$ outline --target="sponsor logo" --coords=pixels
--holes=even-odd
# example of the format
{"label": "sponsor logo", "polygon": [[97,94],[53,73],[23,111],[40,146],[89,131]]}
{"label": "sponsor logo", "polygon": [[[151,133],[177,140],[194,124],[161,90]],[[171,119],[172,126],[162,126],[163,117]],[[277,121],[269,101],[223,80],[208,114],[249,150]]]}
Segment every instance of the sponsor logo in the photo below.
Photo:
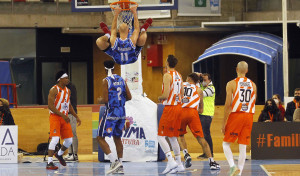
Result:
{"label": "sponsor logo", "polygon": [[10,158],[7,158],[6,157],[15,156],[15,153],[13,149],[12,145],[15,145],[15,143],[13,139],[10,131],[8,127],[4,135],[3,139],[1,143],[0,150],[0,155],[1,157],[5,157],[5,158],[1,158],[1,159],[5,159],[10,160]]}
{"label": "sponsor logo", "polygon": [[108,128],[106,129],[107,133],[111,133],[112,132],[112,128]]}
{"label": "sponsor logo", "polygon": [[281,148],[285,148],[290,147],[288,148],[300,147],[300,134],[294,133],[290,134],[292,135],[286,136],[277,136],[273,134],[259,134],[257,140],[257,144],[258,148],[262,147],[266,147],[270,148],[272,147]]}
{"label": "sponsor logo", "polygon": [[243,103],[241,108],[243,112],[244,111],[247,111],[248,109],[248,105],[245,103]]}

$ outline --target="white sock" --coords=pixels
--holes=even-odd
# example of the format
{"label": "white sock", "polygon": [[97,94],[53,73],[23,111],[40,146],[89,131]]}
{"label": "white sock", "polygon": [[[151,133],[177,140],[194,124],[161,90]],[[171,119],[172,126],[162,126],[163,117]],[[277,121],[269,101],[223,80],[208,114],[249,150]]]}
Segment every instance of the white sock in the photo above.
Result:
{"label": "white sock", "polygon": [[238,163],[238,167],[240,171],[240,175],[241,174],[245,163],[246,157],[246,148],[247,146],[243,144],[239,144],[239,156]]}
{"label": "white sock", "polygon": [[109,39],[110,38],[110,34],[108,33],[106,33],[105,36]]}
{"label": "white sock", "polygon": [[53,157],[48,157],[48,164],[51,162],[53,162]]}
{"label": "white sock", "polygon": [[165,154],[171,151],[168,143],[166,140],[165,136],[158,136],[158,138],[157,138],[160,145],[162,149]]}
{"label": "white sock", "polygon": [[169,140],[173,150],[175,156],[180,155],[180,148],[179,144],[177,140],[177,137],[169,137]]}
{"label": "white sock", "polygon": [[122,166],[123,162],[122,164],[123,158],[119,158],[119,162],[120,162]]}
{"label": "white sock", "polygon": [[146,31],[143,27],[140,32]]}
{"label": "white sock", "polygon": [[223,142],[222,147],[223,145],[223,150],[226,158],[228,162],[230,167],[232,167],[236,164],[234,164],[233,156],[232,152],[230,148],[230,143],[226,142]]}
{"label": "white sock", "polygon": [[165,154],[168,160],[168,162],[174,160],[172,156],[172,153],[170,152],[166,153]]}
{"label": "white sock", "polygon": [[208,158],[209,163],[210,162],[214,162],[214,161],[213,157],[209,157],[211,158]]}
{"label": "white sock", "polygon": [[182,156],[179,155],[175,156],[175,160],[179,166],[181,163],[181,157]]}
{"label": "white sock", "polygon": [[184,155],[188,154],[188,150],[186,149],[185,149],[182,151]]}
{"label": "white sock", "polygon": [[64,151],[62,151],[61,148],[58,152],[59,157],[60,156],[63,155]]}
{"label": "white sock", "polygon": [[111,153],[107,155],[110,161],[110,162],[114,162],[118,159],[112,154],[114,153]]}

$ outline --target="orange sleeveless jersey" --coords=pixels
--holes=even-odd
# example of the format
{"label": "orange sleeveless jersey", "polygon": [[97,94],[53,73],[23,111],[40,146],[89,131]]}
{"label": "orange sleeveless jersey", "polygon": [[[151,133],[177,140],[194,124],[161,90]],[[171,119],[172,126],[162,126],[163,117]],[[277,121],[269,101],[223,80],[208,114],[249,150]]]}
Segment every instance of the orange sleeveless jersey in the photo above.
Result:
{"label": "orange sleeveless jersey", "polygon": [[[63,89],[56,85],[51,88],[56,88],[58,90],[58,94],[56,96],[54,104],[56,109],[62,113],[66,115],[68,115],[69,110],[70,98],[70,92],[68,88],[66,87]],[[50,109],[50,113],[51,113],[55,114],[53,113]]]}
{"label": "orange sleeveless jersey", "polygon": [[[168,98],[168,99],[163,101],[163,105],[174,105],[181,104],[181,95],[180,95],[182,79],[181,75],[176,71],[171,71],[167,72],[172,76],[172,79],[170,87],[170,92]],[[164,85],[161,87],[163,87],[162,92],[164,91]]]}
{"label": "orange sleeveless jersey", "polygon": [[249,79],[245,77],[239,77],[235,79],[236,85],[236,89],[233,95],[232,108],[232,112],[238,112],[255,113],[255,100],[256,102],[255,92],[253,88],[253,82]]}
{"label": "orange sleeveless jersey", "polygon": [[182,107],[185,108],[191,108],[198,109],[199,104],[200,100],[200,97],[197,91],[197,86],[193,84],[187,83],[189,82],[185,82],[183,83],[184,89],[184,97],[182,99]]}

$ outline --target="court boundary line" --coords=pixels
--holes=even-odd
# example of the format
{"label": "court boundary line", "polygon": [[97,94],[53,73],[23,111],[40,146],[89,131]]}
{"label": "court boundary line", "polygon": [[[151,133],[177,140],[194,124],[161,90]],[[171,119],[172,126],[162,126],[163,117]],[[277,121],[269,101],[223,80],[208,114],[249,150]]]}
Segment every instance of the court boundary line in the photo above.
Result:
{"label": "court boundary line", "polygon": [[263,165],[260,165],[260,166],[265,173],[269,176],[272,176]]}

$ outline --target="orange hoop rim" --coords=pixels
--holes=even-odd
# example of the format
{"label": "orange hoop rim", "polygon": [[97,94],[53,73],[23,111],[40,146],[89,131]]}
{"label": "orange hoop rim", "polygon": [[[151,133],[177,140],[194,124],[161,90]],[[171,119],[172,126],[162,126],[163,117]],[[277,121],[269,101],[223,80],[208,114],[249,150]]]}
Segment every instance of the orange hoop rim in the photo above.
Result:
{"label": "orange hoop rim", "polygon": [[[137,2],[122,0],[121,1],[117,1],[110,4],[111,9],[114,9],[112,10],[116,9],[115,5],[124,4],[126,8],[127,5],[134,5],[138,6],[138,3]],[[131,10],[129,8],[127,9],[125,8],[120,10],[125,11]]]}

